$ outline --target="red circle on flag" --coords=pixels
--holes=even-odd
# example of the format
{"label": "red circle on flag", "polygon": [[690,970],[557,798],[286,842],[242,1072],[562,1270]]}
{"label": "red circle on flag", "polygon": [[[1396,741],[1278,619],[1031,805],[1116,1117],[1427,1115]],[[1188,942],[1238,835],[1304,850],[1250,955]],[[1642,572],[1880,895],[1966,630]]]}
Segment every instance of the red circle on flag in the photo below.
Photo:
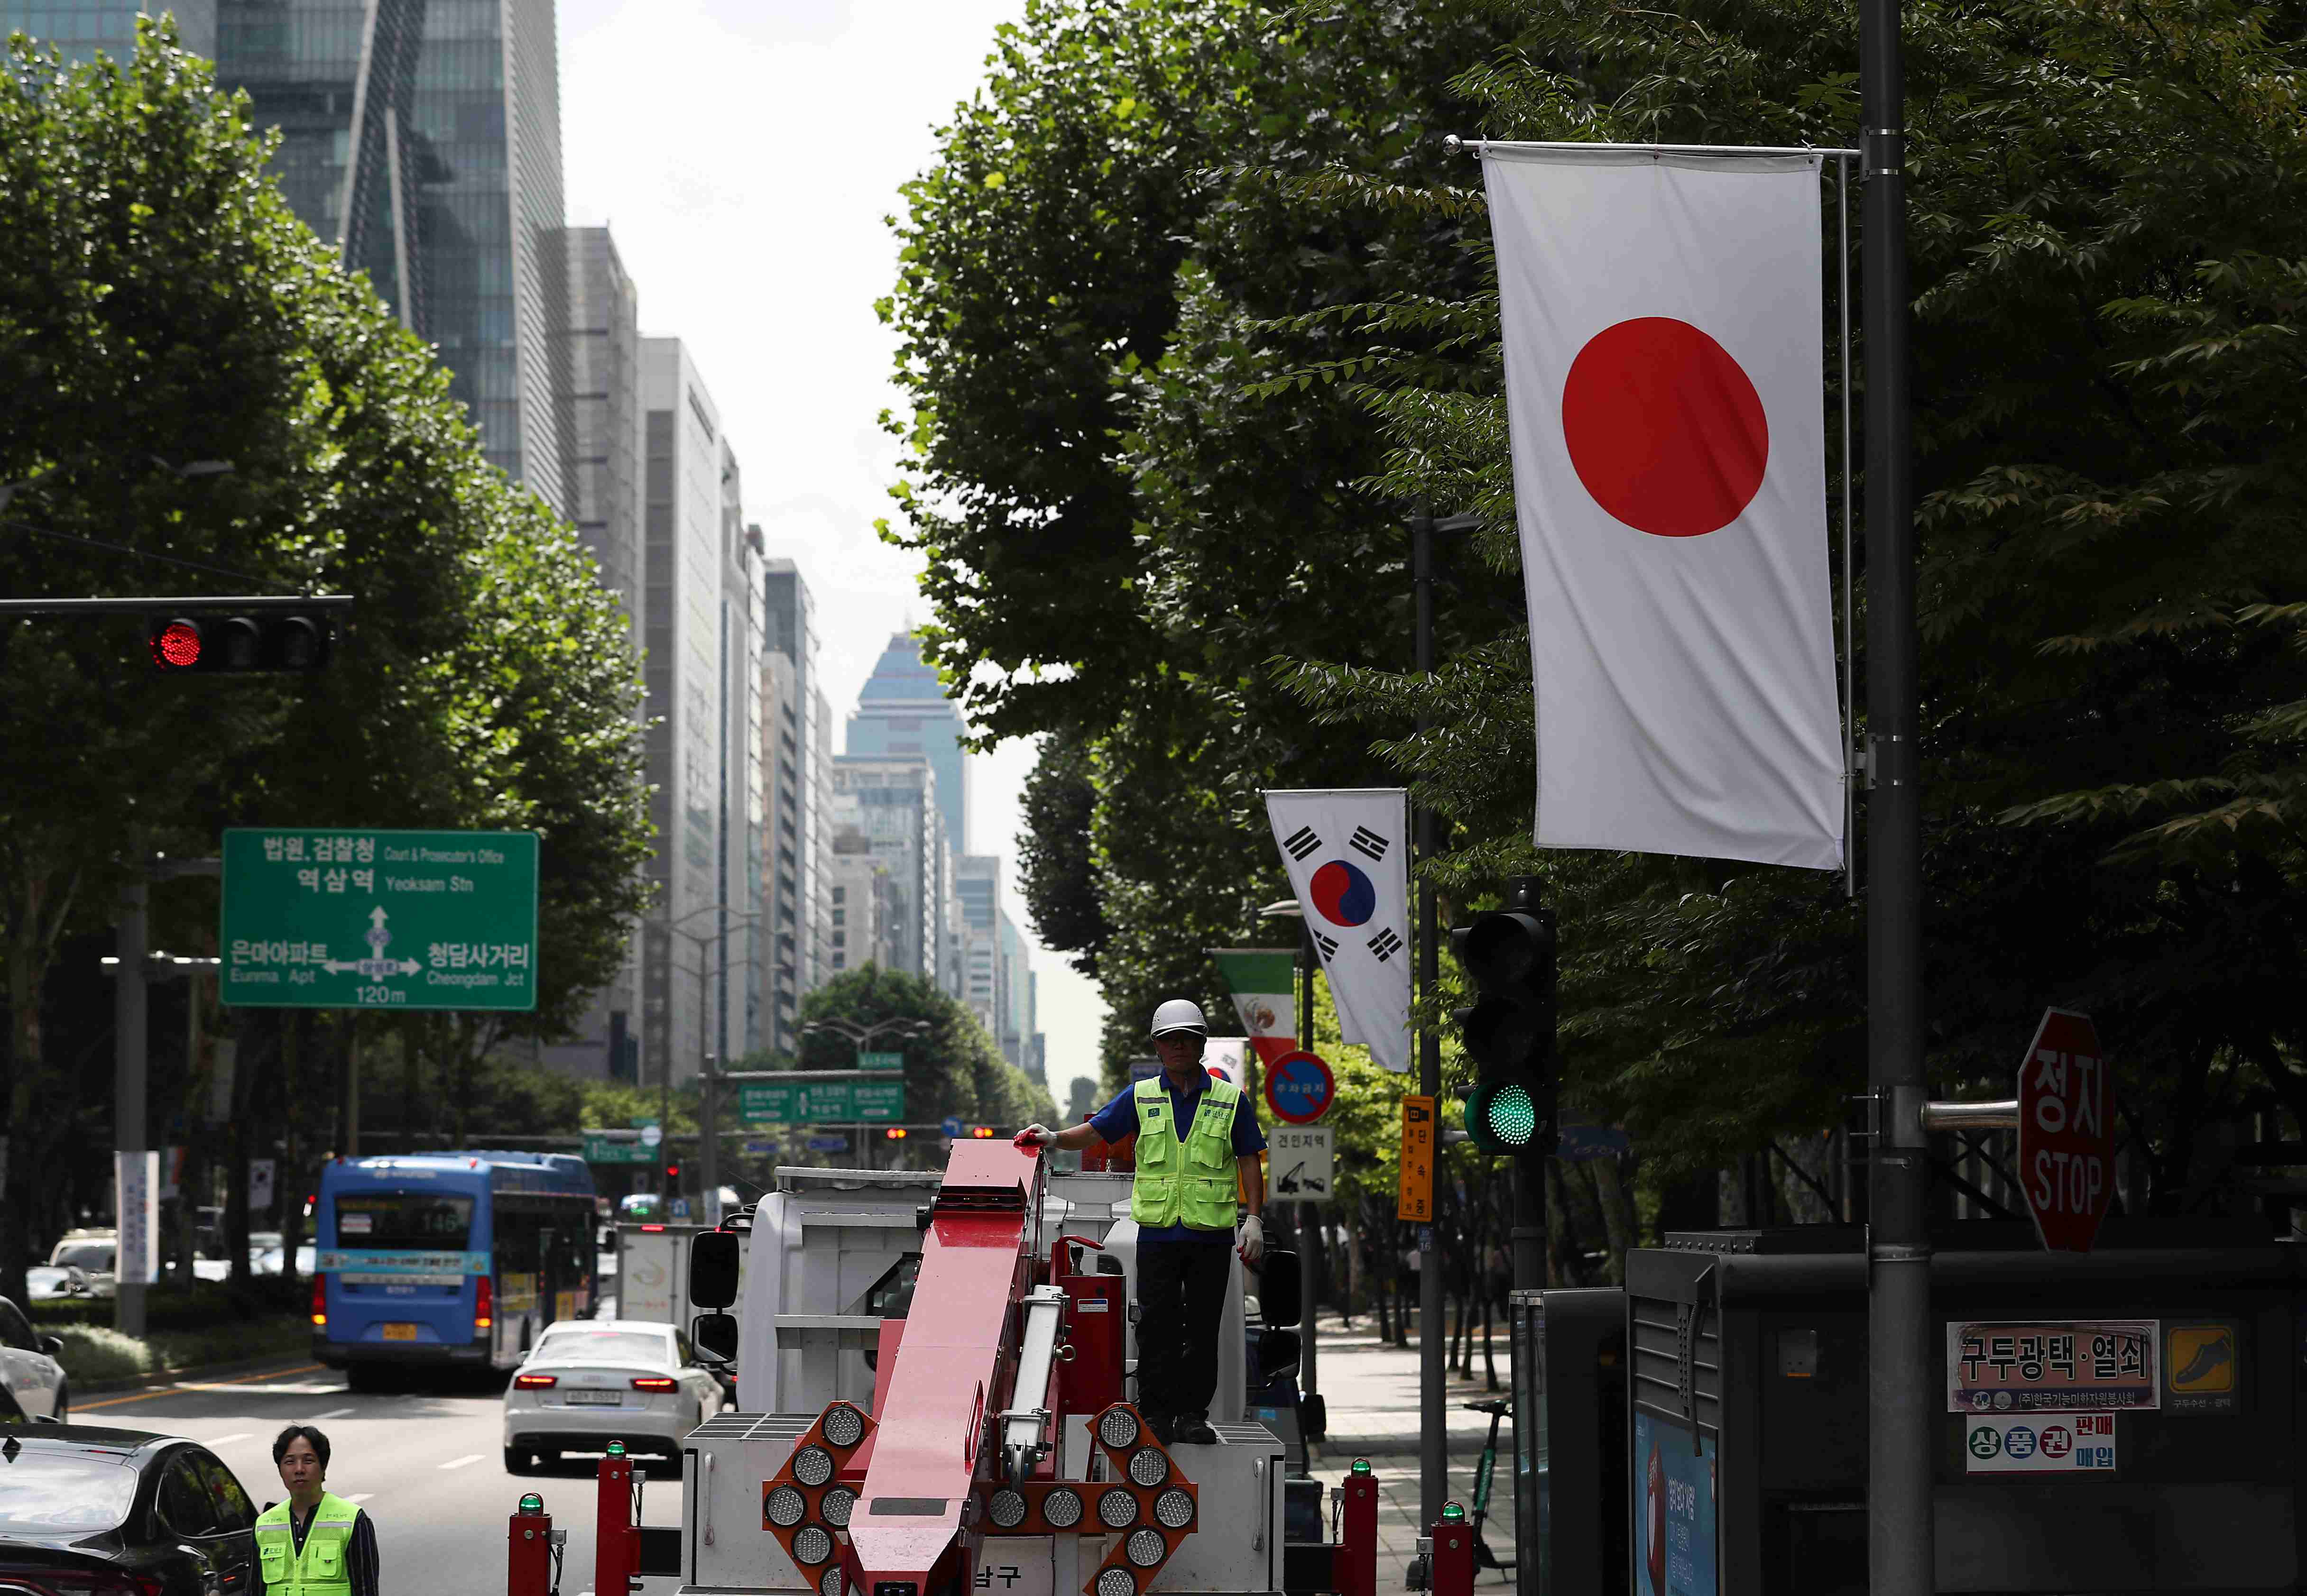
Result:
{"label": "red circle on flag", "polygon": [[1562,425],[1572,464],[1589,493],[1609,515],[1634,529],[1659,536],[1686,537],[1711,533],[1737,518],[1760,488],[1769,455],[1769,428],[1762,403],[1752,381],[1733,356],[1705,331],[1676,318],[1647,317],[1621,321],[1590,338],[1572,363],[1562,396]]}

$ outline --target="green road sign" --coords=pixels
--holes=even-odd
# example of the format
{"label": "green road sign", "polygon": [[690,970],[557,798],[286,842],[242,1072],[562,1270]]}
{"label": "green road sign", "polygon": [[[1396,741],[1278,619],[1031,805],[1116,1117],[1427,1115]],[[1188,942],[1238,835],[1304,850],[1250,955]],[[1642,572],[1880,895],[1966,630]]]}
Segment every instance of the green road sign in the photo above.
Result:
{"label": "green road sign", "polygon": [[901,1071],[904,1067],[904,1054],[900,1052],[881,1052],[862,1051],[856,1055],[859,1069],[873,1071]]}
{"label": "green road sign", "polygon": [[600,1164],[654,1165],[657,1160],[659,1149],[645,1146],[638,1140],[619,1140],[599,1136],[588,1135],[584,1138],[583,1157],[589,1163]]}
{"label": "green road sign", "polygon": [[905,1115],[905,1083],[902,1078],[889,1080],[741,1082],[739,1096],[739,1115],[747,1124],[813,1124],[899,1122]]}
{"label": "green road sign", "polygon": [[220,989],[227,1005],[526,1011],[536,1007],[537,838],[530,832],[233,828],[223,832]]}

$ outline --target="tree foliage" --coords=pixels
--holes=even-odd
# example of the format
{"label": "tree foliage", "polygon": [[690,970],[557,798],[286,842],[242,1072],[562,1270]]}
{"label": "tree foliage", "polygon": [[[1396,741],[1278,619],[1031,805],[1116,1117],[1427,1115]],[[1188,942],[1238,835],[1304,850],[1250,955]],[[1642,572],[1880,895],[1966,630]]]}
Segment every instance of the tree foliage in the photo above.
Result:
{"label": "tree foliage", "polygon": [[[291,212],[266,168],[272,142],[251,135],[246,99],[217,92],[207,64],[180,49],[171,22],[142,21],[133,57],[70,67],[15,38],[0,69],[0,586],[19,596],[336,591],[356,596],[328,670],[304,677],[155,678],[137,621],[17,620],[0,627],[0,731],[13,756],[0,766],[0,921],[10,1020],[0,1129],[13,1142],[0,1207],[0,1293],[21,1284],[17,1195],[42,1179],[47,1149],[29,1131],[76,1112],[82,1080],[42,1044],[43,989],[60,937],[110,922],[116,893],[152,854],[211,855],[224,824],[536,829],[541,835],[539,1010],[509,1027],[399,1019],[406,1042],[465,1065],[450,1091],[478,1089],[470,1070],[505,1029],[555,1034],[613,969],[639,900],[636,868],[647,841],[636,664],[623,627],[571,527],[491,468],[433,357]],[[228,1139],[243,1157],[253,1135],[278,1127],[299,1156],[330,1145],[322,1118],[360,1016],[243,1017],[240,1075]],[[213,897],[173,886],[154,892],[155,926],[169,945],[213,951]],[[186,477],[178,466],[229,461],[230,474]]]}
{"label": "tree foliage", "polygon": [[[1166,989],[1209,990],[1191,949],[1255,935],[1254,905],[1281,887],[1254,796],[1259,786],[1409,783],[1445,818],[1452,847],[1428,872],[1454,914],[1488,900],[1509,875],[1539,874],[1565,924],[1565,1064],[1573,1101],[1631,1127],[1655,1183],[1717,1167],[1789,1130],[1834,1124],[1864,1075],[1863,909],[1835,879],[1708,860],[1534,852],[1528,842],[1531,720],[1488,225],[1472,161],[1444,154],[1437,135],[1840,146],[1857,143],[1855,14],[1848,0],[1688,0],[1668,9],[1483,4],[1450,14],[1366,0],[1273,13],[1084,1],[1033,6],[912,199],[896,312],[913,395],[907,538],[928,553],[942,653],[989,735],[1051,730],[1036,925],[1093,961],[1113,1008],[1109,1073]],[[2155,1207],[2191,1204],[2218,1173],[2196,1156],[2206,1120],[2277,1105],[2307,1128],[2302,1028],[2287,996],[2301,950],[2302,508],[2302,16],[2222,0],[2021,4],[1906,11],[1924,674],[1930,1069],[1943,1088],[2001,1090],[2045,1003],[2091,1008],[2118,1051],[2120,1092]],[[1419,508],[1473,514],[1479,528],[1443,550],[1436,672],[1409,672],[1400,519]],[[1154,62],[1173,143],[1150,151],[1116,110]],[[1062,440],[1015,426],[1018,411],[1076,418]],[[1040,529],[1096,527],[1088,563]]]}

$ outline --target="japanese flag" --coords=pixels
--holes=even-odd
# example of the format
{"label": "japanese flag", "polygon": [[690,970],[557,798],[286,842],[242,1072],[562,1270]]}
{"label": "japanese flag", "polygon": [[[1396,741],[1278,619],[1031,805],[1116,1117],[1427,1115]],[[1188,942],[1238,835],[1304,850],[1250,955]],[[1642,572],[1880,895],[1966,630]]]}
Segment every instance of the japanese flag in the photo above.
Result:
{"label": "japanese flag", "polygon": [[1513,473],[1530,622],[1537,720],[1536,841],[1542,847],[1622,849],[1840,868],[1844,808],[1825,518],[1821,211],[1817,159],[1546,150],[1485,144],[1483,164],[1497,258]]}

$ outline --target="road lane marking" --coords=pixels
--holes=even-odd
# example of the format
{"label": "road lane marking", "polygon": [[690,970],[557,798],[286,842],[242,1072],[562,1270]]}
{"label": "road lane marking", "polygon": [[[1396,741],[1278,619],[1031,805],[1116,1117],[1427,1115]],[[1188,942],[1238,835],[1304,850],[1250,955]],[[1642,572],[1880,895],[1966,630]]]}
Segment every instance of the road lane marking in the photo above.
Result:
{"label": "road lane marking", "polygon": [[322,1413],[315,1416],[315,1421],[323,1420],[330,1420],[352,1415],[358,1410],[352,1408],[343,1408]]}
{"label": "road lane marking", "polygon": [[219,1447],[246,1440],[253,1438],[253,1432],[236,1432],[206,1440],[202,1444],[211,1447]]}
{"label": "road lane marking", "polygon": [[[90,1403],[74,1403],[75,1411],[90,1411],[147,1401],[192,1392],[217,1392],[246,1391],[266,1394],[279,1394],[278,1389],[240,1383],[177,1383],[132,1395]],[[310,1364],[246,1377],[252,1380],[268,1380],[321,1370],[322,1365]]]}
{"label": "road lane marking", "polygon": [[443,1471],[460,1468],[482,1461],[483,1455],[475,1454],[445,1462],[437,1466]]}

